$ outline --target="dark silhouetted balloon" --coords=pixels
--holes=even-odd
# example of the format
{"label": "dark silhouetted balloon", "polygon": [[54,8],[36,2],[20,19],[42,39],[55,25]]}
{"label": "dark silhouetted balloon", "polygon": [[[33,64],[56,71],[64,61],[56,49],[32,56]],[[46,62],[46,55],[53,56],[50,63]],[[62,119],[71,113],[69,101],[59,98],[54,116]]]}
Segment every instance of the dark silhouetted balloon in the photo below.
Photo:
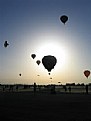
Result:
{"label": "dark silhouetted balloon", "polygon": [[33,59],[37,56],[35,54],[31,54],[31,56]]}
{"label": "dark silhouetted balloon", "polygon": [[[48,72],[52,72],[51,71],[54,67],[56,65],[57,61],[56,57],[49,55],[48,56],[44,56],[42,59],[42,63],[44,66],[48,71]],[[49,74],[50,76],[50,73]]]}
{"label": "dark silhouetted balloon", "polygon": [[35,62],[39,65],[41,62],[42,61],[38,60]]}
{"label": "dark silhouetted balloon", "polygon": [[68,20],[68,17],[66,15],[62,15],[60,18],[60,20],[63,21],[61,22],[65,24]]}
{"label": "dark silhouetted balloon", "polygon": [[5,48],[9,45],[7,41],[6,42],[5,40],[4,45]]}
{"label": "dark silhouetted balloon", "polygon": [[18,75],[21,76],[21,73]]}
{"label": "dark silhouetted balloon", "polygon": [[90,71],[89,70],[85,70],[84,73],[84,75],[88,78],[90,74]]}

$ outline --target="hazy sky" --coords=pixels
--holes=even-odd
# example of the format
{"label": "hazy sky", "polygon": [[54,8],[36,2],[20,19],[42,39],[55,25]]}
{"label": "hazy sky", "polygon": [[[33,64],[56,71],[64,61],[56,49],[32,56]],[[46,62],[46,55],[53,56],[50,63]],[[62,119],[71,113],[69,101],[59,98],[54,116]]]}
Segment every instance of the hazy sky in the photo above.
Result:
{"label": "hazy sky", "polygon": [[[91,71],[91,0],[0,0],[0,83],[14,83],[31,84],[35,82],[38,84],[48,84],[53,83],[57,84],[59,81],[63,84],[71,82],[72,83],[90,83],[91,81],[91,77],[90,75],[88,79],[84,76],[83,71],[87,69]],[[50,74],[49,76],[47,70],[43,67],[42,62],[39,66],[36,64],[36,60],[40,60],[46,55],[50,55],[50,54],[56,57],[57,59],[57,63],[55,67],[51,72],[51,76]],[[60,21],[60,16],[66,14],[69,18],[65,25]],[[8,41],[9,45],[6,49],[3,45],[4,41]],[[33,60],[31,57],[32,52],[36,54],[36,58]],[[23,74],[20,78],[19,73]],[[49,78],[52,77],[52,79]],[[36,76],[39,75],[41,76]]]}

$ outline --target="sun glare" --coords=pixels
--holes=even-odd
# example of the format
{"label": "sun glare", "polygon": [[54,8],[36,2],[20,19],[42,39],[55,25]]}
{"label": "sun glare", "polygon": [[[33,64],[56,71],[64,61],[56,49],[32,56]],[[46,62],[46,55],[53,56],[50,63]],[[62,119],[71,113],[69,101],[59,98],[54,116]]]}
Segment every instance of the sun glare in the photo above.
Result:
{"label": "sun glare", "polygon": [[65,48],[58,43],[54,43],[52,42],[50,43],[45,43],[41,44],[41,45],[37,52],[37,57],[41,59],[41,61],[43,57],[47,55],[51,55],[56,57],[57,61],[57,63],[55,67],[55,70],[59,71],[57,70],[61,68],[62,69],[65,65],[67,61],[67,52]]}

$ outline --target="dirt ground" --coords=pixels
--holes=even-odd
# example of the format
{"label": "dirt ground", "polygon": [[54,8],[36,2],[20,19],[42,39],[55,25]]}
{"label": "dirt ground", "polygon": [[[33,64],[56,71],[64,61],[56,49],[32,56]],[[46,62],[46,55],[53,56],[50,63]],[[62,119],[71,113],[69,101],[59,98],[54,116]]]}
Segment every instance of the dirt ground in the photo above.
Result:
{"label": "dirt ground", "polygon": [[40,93],[34,94],[30,92],[0,92],[0,118],[2,119],[1,121],[38,121],[91,121],[91,94],[42,94]]}

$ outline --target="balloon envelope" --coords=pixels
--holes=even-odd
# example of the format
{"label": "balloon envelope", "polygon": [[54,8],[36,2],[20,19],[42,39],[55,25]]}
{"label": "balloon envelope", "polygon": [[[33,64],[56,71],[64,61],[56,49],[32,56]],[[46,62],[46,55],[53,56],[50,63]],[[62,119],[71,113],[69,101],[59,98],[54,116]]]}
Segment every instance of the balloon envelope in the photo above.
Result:
{"label": "balloon envelope", "polygon": [[89,74],[90,76],[90,71],[89,70],[85,70],[84,73],[84,74],[88,79]]}
{"label": "balloon envelope", "polygon": [[31,54],[31,56],[33,59],[37,56],[35,54]]}
{"label": "balloon envelope", "polygon": [[21,76],[21,74],[18,75]]}
{"label": "balloon envelope", "polygon": [[44,56],[42,59],[42,63],[44,66],[48,71],[49,72],[51,72],[52,68],[53,69],[57,62],[57,60],[54,56],[48,55],[49,56]]}
{"label": "balloon envelope", "polygon": [[35,62],[39,65],[41,62],[42,61],[38,60]]}
{"label": "balloon envelope", "polygon": [[60,19],[64,24],[68,21],[68,17],[66,15],[62,15],[60,18]]}

